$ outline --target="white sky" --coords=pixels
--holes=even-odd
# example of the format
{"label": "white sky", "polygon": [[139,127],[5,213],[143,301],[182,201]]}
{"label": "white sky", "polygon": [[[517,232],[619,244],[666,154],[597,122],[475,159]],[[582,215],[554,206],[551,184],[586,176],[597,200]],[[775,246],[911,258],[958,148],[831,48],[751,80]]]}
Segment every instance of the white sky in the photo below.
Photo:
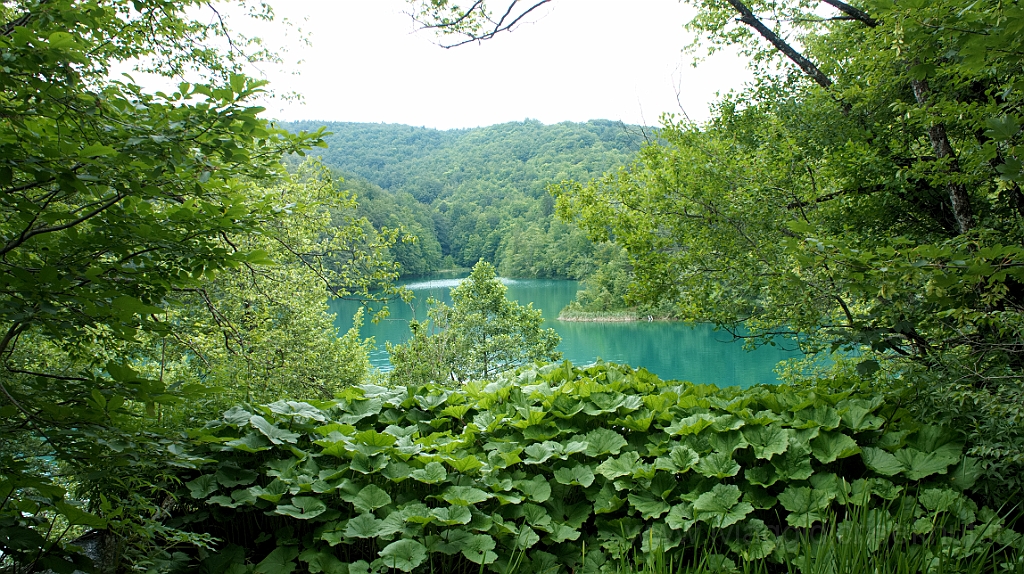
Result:
{"label": "white sky", "polygon": [[[703,121],[716,92],[740,87],[750,76],[740,59],[722,53],[693,69],[692,57],[680,51],[690,40],[682,26],[692,16],[692,8],[675,0],[555,0],[528,17],[529,22],[483,43],[443,50],[431,31],[418,31],[407,13],[412,7],[403,0],[271,0],[278,20],[286,19],[311,36],[312,47],[301,47],[294,30],[280,25],[257,31],[273,45],[287,46],[285,69],[264,69],[274,89],[302,93],[305,102],[270,101],[266,116],[275,119],[398,123],[442,129],[476,127],[529,118],[551,123],[597,119],[619,120],[633,124],[657,125],[660,113],[685,111],[694,120]],[[243,26],[237,18],[232,26]]]}

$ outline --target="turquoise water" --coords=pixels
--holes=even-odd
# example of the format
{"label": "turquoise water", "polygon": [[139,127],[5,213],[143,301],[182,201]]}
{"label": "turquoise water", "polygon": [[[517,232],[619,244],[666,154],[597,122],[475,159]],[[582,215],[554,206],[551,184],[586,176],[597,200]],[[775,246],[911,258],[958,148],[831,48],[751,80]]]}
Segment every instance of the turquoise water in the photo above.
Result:
{"label": "turquoise water", "polygon": [[[752,351],[743,350],[742,342],[732,340],[728,333],[715,331],[707,324],[692,325],[675,322],[634,322],[624,323],[562,322],[557,320],[558,313],[575,295],[578,285],[576,281],[502,279],[508,288],[507,297],[524,305],[532,302],[534,307],[542,310],[546,327],[554,329],[563,337],[559,349],[567,359],[578,365],[590,364],[599,359],[645,368],[666,380],[681,380],[725,386],[738,385],[744,388],[754,384],[777,382],[773,370],[778,361],[798,355],[777,347],[765,347]],[[401,343],[409,337],[408,323],[413,318],[424,320],[427,314],[426,299],[432,297],[450,304],[449,290],[460,280],[451,276],[403,282],[404,286],[414,292],[416,297],[411,304],[396,302],[389,306],[391,316],[377,324],[366,322],[361,331],[363,337],[375,337],[377,347],[371,354],[371,364],[382,370],[390,369],[384,342]],[[333,301],[331,310],[337,314],[336,325],[342,330],[350,329],[352,316],[360,305],[353,301]]]}

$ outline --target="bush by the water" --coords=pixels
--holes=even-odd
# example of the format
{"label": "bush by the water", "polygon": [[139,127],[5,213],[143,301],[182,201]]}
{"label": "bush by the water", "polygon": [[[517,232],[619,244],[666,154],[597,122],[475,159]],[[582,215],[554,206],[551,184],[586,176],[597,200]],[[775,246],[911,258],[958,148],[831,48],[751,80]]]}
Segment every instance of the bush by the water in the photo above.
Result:
{"label": "bush by the water", "polygon": [[972,488],[981,471],[956,432],[915,422],[906,411],[878,396],[762,386],[744,390],[662,381],[646,371],[608,364],[579,368],[566,363],[524,369],[491,383],[470,383],[457,390],[435,385],[389,388],[367,384],[346,390],[338,400],[310,403],[283,401],[263,406],[234,408],[192,435],[203,461],[181,486],[173,527],[220,538],[218,549],[192,558],[204,572],[316,572],[353,574],[394,570],[409,572],[612,572],[653,555],[668,564],[697,564],[709,569],[757,568],[784,571],[819,560],[824,539],[859,540],[866,557],[914,557],[921,570],[959,571],[965,563],[989,572],[1021,565],[1022,538],[1004,523],[1004,516],[972,501]]}

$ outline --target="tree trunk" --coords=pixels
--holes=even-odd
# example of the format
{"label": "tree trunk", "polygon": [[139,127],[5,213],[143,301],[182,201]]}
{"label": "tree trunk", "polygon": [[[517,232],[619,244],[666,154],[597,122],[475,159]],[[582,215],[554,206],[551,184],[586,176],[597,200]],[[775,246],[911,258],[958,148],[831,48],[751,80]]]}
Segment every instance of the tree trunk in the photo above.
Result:
{"label": "tree trunk", "polygon": [[[964,184],[951,181],[945,185],[959,233],[965,233],[973,228],[973,216],[969,197]],[[940,159],[948,159],[949,170],[952,175],[960,172],[958,161],[954,150],[951,145],[943,122],[930,125],[927,131],[929,139],[936,157]],[[911,83],[916,100],[919,105],[928,106],[928,97],[929,87],[926,80],[911,79]]]}

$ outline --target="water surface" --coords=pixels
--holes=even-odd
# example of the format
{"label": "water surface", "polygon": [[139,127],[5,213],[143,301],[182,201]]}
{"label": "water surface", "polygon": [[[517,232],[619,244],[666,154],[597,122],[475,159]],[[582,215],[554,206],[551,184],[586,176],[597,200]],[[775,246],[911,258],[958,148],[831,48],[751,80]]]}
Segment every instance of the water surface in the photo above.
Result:
{"label": "water surface", "polygon": [[[556,320],[558,313],[575,295],[578,285],[576,281],[502,279],[508,288],[507,297],[524,305],[531,303],[542,311],[545,320],[544,327],[555,329],[563,339],[558,348],[567,359],[578,365],[590,364],[599,359],[645,368],[665,380],[682,380],[726,386],[737,385],[745,387],[755,384],[777,382],[773,370],[777,362],[797,354],[778,347],[764,347],[749,352],[727,333],[713,330],[711,325],[653,321],[605,323],[589,322],[564,322]],[[411,319],[424,320],[427,315],[426,301],[429,297],[451,304],[449,292],[461,279],[448,275],[402,282],[417,295],[411,304],[397,302],[390,305],[391,316],[377,324],[367,322],[361,331],[363,337],[375,337],[376,347],[370,358],[372,366],[385,371],[390,369],[384,342],[400,343],[410,338],[408,324]],[[360,304],[350,301],[334,301],[331,310],[338,315],[336,323],[342,331],[351,327],[351,318]]]}

